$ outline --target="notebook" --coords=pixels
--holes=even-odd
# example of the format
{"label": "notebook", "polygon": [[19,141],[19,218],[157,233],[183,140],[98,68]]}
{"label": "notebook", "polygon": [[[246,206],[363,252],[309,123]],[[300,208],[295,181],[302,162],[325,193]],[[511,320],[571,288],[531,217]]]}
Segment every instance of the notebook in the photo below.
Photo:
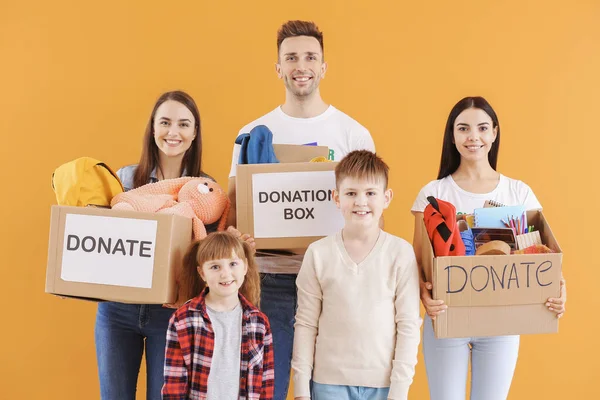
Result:
{"label": "notebook", "polygon": [[505,228],[506,226],[501,220],[508,221],[509,217],[519,218],[526,210],[524,205],[516,205],[518,206],[494,207],[478,208],[474,210],[474,217],[475,227],[498,228]]}
{"label": "notebook", "polygon": [[484,203],[484,208],[493,207],[505,207],[505,205],[499,202],[492,200],[486,200]]}

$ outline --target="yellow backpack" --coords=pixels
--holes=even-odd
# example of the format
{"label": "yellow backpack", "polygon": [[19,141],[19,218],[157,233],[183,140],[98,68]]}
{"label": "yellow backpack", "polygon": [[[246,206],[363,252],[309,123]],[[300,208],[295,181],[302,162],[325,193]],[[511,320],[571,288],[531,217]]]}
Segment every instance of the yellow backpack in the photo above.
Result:
{"label": "yellow backpack", "polygon": [[52,179],[52,185],[59,205],[80,206],[84,207],[90,205],[110,207],[110,202],[114,196],[124,191],[122,184],[116,174],[105,164],[95,159],[88,157],[82,157],[66,163],[58,167],[53,174]]}

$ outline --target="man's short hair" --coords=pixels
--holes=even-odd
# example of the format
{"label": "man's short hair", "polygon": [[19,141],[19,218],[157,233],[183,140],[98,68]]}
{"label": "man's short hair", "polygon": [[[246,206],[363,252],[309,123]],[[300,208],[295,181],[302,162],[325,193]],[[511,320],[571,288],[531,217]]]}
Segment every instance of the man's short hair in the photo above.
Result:
{"label": "man's short hair", "polygon": [[305,36],[314,37],[319,43],[323,54],[324,54],[323,35],[314,22],[310,21],[292,20],[293,21],[288,21],[281,26],[277,33],[277,43],[278,55],[280,50],[281,44],[286,38],[301,36]]}
{"label": "man's short hair", "polygon": [[389,169],[388,165],[381,158],[371,151],[365,150],[359,150],[348,153],[339,163],[335,169],[336,185],[339,189],[339,185],[342,180],[348,177],[373,181],[383,180],[384,185],[384,189],[387,189]]}

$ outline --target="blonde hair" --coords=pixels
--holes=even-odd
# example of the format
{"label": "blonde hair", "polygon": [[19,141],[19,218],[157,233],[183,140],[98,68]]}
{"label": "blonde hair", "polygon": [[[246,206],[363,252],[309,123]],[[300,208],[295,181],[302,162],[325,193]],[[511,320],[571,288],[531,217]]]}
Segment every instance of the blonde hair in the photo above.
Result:
{"label": "blonde hair", "polygon": [[365,150],[358,150],[348,153],[339,163],[335,169],[336,185],[339,189],[339,185],[342,180],[348,177],[360,179],[366,179],[375,181],[380,179],[383,180],[384,188],[387,189],[389,169],[388,165],[381,158],[371,151]]}
{"label": "blonde hair", "polygon": [[197,269],[198,266],[202,266],[207,261],[230,258],[234,254],[242,260],[247,266],[247,272],[243,283],[239,291],[245,298],[257,307],[260,305],[260,277],[257,265],[254,258],[254,251],[249,244],[229,232],[213,232],[203,239],[192,243],[187,251],[183,261],[183,270],[181,284],[187,286],[188,290],[188,298],[192,298],[201,294],[206,287],[205,282],[201,279]]}

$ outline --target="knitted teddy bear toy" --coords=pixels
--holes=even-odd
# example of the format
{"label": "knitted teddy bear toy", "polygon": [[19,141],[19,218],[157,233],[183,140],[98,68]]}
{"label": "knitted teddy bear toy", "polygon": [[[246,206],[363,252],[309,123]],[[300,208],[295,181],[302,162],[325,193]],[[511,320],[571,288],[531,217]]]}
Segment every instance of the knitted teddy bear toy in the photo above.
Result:
{"label": "knitted teddy bear toy", "polygon": [[219,221],[218,230],[224,230],[230,206],[228,196],[217,183],[207,178],[184,177],[173,179],[168,179],[145,185],[129,191],[118,194],[111,200],[111,207],[115,209],[181,215],[193,219],[193,236],[195,240],[203,239],[207,234],[205,225]]}

